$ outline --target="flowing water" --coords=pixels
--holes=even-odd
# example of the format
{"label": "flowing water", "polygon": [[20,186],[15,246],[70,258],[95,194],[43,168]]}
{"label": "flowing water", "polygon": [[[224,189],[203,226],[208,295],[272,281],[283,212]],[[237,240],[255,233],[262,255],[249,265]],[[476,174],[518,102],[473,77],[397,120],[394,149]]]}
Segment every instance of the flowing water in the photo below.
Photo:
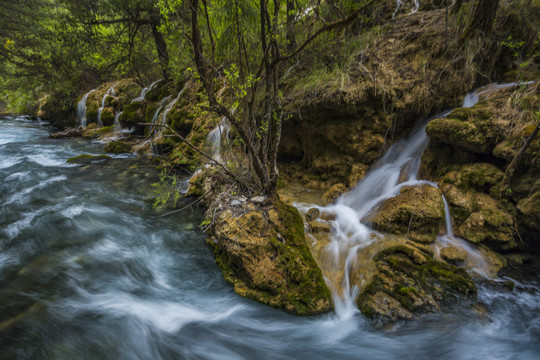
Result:
{"label": "flowing water", "polygon": [[208,136],[206,141],[211,150],[211,155],[213,159],[220,162],[223,161],[222,156],[222,146],[228,144],[223,144],[223,139],[225,139],[225,143],[227,143],[229,139],[230,124],[227,118],[223,117],[219,125],[209,132]]}
{"label": "flowing water", "polygon": [[51,140],[48,125],[23,118],[0,118],[0,353],[0,359],[476,359],[537,359],[540,355],[540,284],[518,284],[512,293],[480,284],[478,296],[484,311],[478,312],[465,308],[384,329],[375,329],[356,311],[350,316],[331,314],[304,318],[287,314],[238,296],[224,280],[198,227],[202,219],[202,210],[194,209],[166,217],[152,207],[151,183],[156,181],[156,171],[143,159],[135,159],[132,155],[97,161],[85,166],[65,163],[67,159],[82,154],[102,154],[102,145],[75,140]]}
{"label": "flowing water", "polygon": [[94,89],[89,92],[85,94],[81,100],[79,102],[77,106],[77,114],[79,122],[79,126],[85,128],[87,125],[87,118],[86,114],[87,106],[87,99],[90,94],[95,91],[97,90]]}
{"label": "flowing water", "polygon": [[101,119],[101,115],[104,109],[106,104],[105,105],[106,99],[110,96],[116,96],[115,90],[114,89],[114,85],[108,89],[108,90],[103,97],[101,102],[101,106],[98,110],[98,120],[97,118],[98,125],[99,127],[103,127],[103,125]]}
{"label": "flowing water", "polygon": [[159,80],[154,81],[149,87],[144,87],[141,92],[140,96],[132,100],[131,103],[139,102],[145,99],[145,96],[147,92],[153,89],[153,88]]}

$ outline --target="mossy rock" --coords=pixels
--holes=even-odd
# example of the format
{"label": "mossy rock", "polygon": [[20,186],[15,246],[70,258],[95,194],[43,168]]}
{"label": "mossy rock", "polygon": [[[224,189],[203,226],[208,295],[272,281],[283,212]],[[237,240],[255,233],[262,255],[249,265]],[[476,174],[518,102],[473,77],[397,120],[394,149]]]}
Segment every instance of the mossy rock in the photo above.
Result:
{"label": "mossy rock", "polygon": [[123,142],[113,140],[108,143],[104,148],[105,151],[111,153],[119,154],[124,153],[132,153],[132,146]]}
{"label": "mossy rock", "polygon": [[173,83],[161,80],[157,82],[155,86],[146,93],[146,99],[150,102],[156,102],[172,94],[172,84]]}
{"label": "mossy rock", "polygon": [[140,123],[146,122],[145,116],[146,108],[146,101],[141,101],[139,102],[131,103],[127,105],[124,109],[122,113],[119,117],[119,120],[124,127],[128,128],[136,126]]}
{"label": "mossy rock", "polygon": [[505,174],[496,166],[488,163],[474,163],[472,164],[468,164],[455,171],[450,172],[443,177],[443,182],[453,184],[462,189],[467,190],[471,189],[489,194],[493,188],[499,185]]}
{"label": "mossy rock", "polygon": [[267,305],[300,315],[311,315],[330,311],[333,306],[331,295],[306,243],[302,217],[295,208],[276,200],[271,206],[263,209],[255,210],[246,203],[245,208],[239,215],[235,215],[231,209],[224,211],[216,217],[213,230],[214,236],[208,242],[213,248],[216,261],[223,273],[226,280],[231,283],[238,294],[251,298]]}
{"label": "mossy rock", "polygon": [[114,120],[115,116],[114,108],[110,107],[106,107],[102,110],[101,115],[101,121],[104,126],[110,126],[114,124]]}
{"label": "mossy rock", "polygon": [[410,239],[418,242],[427,243],[434,242],[444,218],[444,203],[442,199],[442,194],[440,190],[428,185],[413,187],[403,187],[397,196],[389,199],[382,203],[373,216],[369,219],[376,229],[395,234],[407,235]]}
{"label": "mossy rock", "polygon": [[98,156],[87,154],[83,154],[78,156],[67,159],[67,163],[80,164],[86,165],[91,163],[107,161],[113,158],[107,155],[96,155]]}
{"label": "mossy rock", "polygon": [[517,208],[519,212],[524,223],[528,226],[533,229],[540,230],[540,191],[536,191],[530,196],[522,200],[517,204]]}
{"label": "mossy rock", "polygon": [[491,153],[496,144],[500,132],[490,119],[492,114],[484,105],[478,104],[471,108],[459,108],[454,110],[445,118],[441,118],[430,121],[426,127],[426,131],[429,136],[443,142],[451,145],[455,148],[463,148],[474,153]]}
{"label": "mossy rock", "polygon": [[422,313],[437,312],[444,306],[457,301],[472,300],[476,298],[476,286],[466,271],[449,264],[433,259],[431,254],[413,246],[403,245],[385,249],[377,254],[374,259],[376,263],[377,273],[359,297],[357,303],[363,314],[367,316],[384,322],[407,319],[411,319]]}

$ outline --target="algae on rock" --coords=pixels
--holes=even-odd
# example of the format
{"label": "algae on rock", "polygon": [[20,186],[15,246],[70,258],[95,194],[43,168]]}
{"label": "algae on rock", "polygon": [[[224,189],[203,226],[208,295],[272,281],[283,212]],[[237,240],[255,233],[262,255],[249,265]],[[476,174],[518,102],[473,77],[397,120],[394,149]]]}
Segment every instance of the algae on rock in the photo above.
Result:
{"label": "algae on rock", "polygon": [[440,190],[429,185],[422,185],[414,187],[403,187],[398,195],[383,202],[369,220],[378,229],[395,234],[407,235],[412,240],[424,243],[434,242],[444,219],[444,205]]}
{"label": "algae on rock", "polygon": [[207,241],[213,248],[216,261],[223,273],[226,280],[231,283],[238,294],[277,308],[301,315],[310,315],[327,312],[333,308],[332,297],[314,260],[305,241],[304,226],[302,218],[295,208],[276,200],[263,209],[257,208],[248,201],[239,207],[227,208],[216,215],[213,227],[213,236]]}
{"label": "algae on rock", "polygon": [[364,315],[384,322],[414,318],[416,314],[434,312],[455,300],[476,300],[476,286],[465,270],[433,259],[431,253],[424,249],[408,245],[387,248],[375,256],[377,272],[370,284],[366,287],[357,300],[358,305]]}

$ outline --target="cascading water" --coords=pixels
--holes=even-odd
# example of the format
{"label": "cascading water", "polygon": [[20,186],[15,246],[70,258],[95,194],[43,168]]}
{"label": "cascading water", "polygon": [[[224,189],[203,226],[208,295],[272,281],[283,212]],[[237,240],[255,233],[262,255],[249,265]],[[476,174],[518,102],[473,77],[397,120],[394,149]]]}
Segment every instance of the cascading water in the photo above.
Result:
{"label": "cascading water", "polygon": [[[102,145],[73,139],[58,141],[48,138],[51,129],[46,124],[21,117],[0,117],[0,250],[0,359],[206,359],[311,359],[431,359],[540,359],[540,285],[516,282],[513,291],[478,284],[478,298],[482,311],[476,312],[467,307],[452,310],[442,316],[401,324],[391,328],[376,329],[362,317],[326,315],[306,317],[293,316],[237,295],[225,281],[198,226],[203,219],[203,212],[195,206],[174,216],[161,217],[165,209],[153,208],[152,183],[158,181],[154,163],[141,157],[112,155],[106,160],[96,158],[92,164],[82,166],[66,163],[67,159],[83,154],[103,155]],[[187,207],[192,200],[180,198],[178,207]],[[348,266],[363,265],[350,256]],[[358,222],[357,214],[351,209],[351,221]]]}
{"label": "cascading water", "polygon": [[207,137],[207,143],[211,148],[211,154],[213,159],[220,162],[222,161],[222,139],[228,140],[229,137],[230,123],[226,117],[223,117],[219,125],[210,132]]}
{"label": "cascading water", "polygon": [[140,96],[132,100],[131,103],[139,102],[145,99],[145,96],[147,92],[153,89],[153,88],[159,80],[156,80],[148,87],[143,88],[141,92]]}
{"label": "cascading water", "polygon": [[[370,245],[376,241],[376,232],[366,225],[366,219],[375,208],[385,200],[396,196],[404,186],[415,186],[427,184],[438,188],[437,184],[417,178],[423,152],[429,140],[425,131],[426,124],[412,133],[408,139],[402,140],[391,146],[387,152],[354,188],[339,198],[335,203],[321,210],[335,214],[335,219],[332,223],[332,235],[330,241],[325,250],[330,256],[332,269],[341,269],[343,275],[340,284],[329,285],[334,291],[337,316],[348,317],[358,311],[354,301],[359,292],[358,288],[350,283],[350,273],[354,266],[358,251]],[[473,271],[482,276],[489,276],[485,268],[485,264],[481,253],[462,239],[453,236],[449,206],[445,205],[447,234],[440,238],[436,244],[437,249],[452,244],[469,252],[467,264]],[[515,83],[507,84],[494,84],[481,88],[465,97],[462,107],[473,107],[481,97],[485,97],[497,90],[519,85]],[[438,118],[447,116],[451,111],[447,111],[433,117]],[[338,289],[343,289],[341,294]]]}
{"label": "cascading water", "polygon": [[[419,10],[420,5],[420,1],[418,0],[414,0],[413,5],[413,7],[409,15],[411,15],[415,13]],[[396,15],[399,10],[403,5],[403,0],[397,0],[396,3],[396,7],[392,16],[392,18],[395,18]]]}
{"label": "cascading water", "polygon": [[123,111],[116,113],[114,121],[114,129],[115,133],[117,136],[121,136],[122,132],[122,126],[119,119]]}
{"label": "cascading water", "polygon": [[101,115],[105,107],[105,103],[107,98],[110,96],[116,96],[115,89],[114,91],[114,86],[115,85],[111,86],[103,97],[101,102],[101,106],[98,111],[98,126],[101,127],[103,126],[101,119]]}
{"label": "cascading water", "polygon": [[87,118],[86,113],[87,107],[86,103],[87,103],[88,96],[92,93],[96,91],[95,88],[84,95],[82,99],[78,102],[77,109],[77,114],[79,122],[79,126],[85,128],[87,125]]}
{"label": "cascading water", "polygon": [[[162,127],[154,125],[162,125],[166,124],[167,117],[169,113],[180,98],[181,96],[187,88],[190,82],[186,82],[186,83],[176,97],[166,105],[162,105],[171,98],[169,97],[163,99],[160,106],[156,111],[152,119],[152,123],[153,125],[150,130],[148,137],[150,141],[155,139],[162,134]],[[166,108],[161,112],[160,112],[164,106]]]}

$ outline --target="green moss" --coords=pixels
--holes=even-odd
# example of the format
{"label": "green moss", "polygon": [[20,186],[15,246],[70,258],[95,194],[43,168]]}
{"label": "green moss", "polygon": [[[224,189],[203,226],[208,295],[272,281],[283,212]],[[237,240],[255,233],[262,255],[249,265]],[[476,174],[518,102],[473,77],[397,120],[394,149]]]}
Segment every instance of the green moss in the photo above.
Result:
{"label": "green moss", "polygon": [[96,133],[98,135],[104,135],[109,133],[115,130],[113,125],[110,126],[105,126],[97,130]]}
{"label": "green moss", "polygon": [[[441,303],[453,298],[466,298],[476,296],[476,286],[466,271],[449,264],[431,258],[429,253],[414,247],[402,245],[388,248],[378,253],[374,258],[379,272],[365,288],[357,301],[359,307],[365,315],[372,317],[379,315],[390,317],[396,316],[388,313],[380,313],[381,309],[380,304],[374,304],[374,295],[378,293],[397,300],[405,310],[412,312],[422,312],[434,310],[432,301],[436,300]],[[423,261],[414,260],[419,256],[423,257]]]}
{"label": "green moss", "polygon": [[87,164],[91,162],[98,161],[108,160],[112,158],[111,157],[107,155],[100,155],[96,156],[88,154],[83,154],[78,156],[70,158],[66,161],[69,163]]}
{"label": "green moss", "polygon": [[130,145],[122,142],[116,141],[111,141],[104,147],[105,151],[112,153],[118,154],[125,153],[130,153],[132,149]]}

